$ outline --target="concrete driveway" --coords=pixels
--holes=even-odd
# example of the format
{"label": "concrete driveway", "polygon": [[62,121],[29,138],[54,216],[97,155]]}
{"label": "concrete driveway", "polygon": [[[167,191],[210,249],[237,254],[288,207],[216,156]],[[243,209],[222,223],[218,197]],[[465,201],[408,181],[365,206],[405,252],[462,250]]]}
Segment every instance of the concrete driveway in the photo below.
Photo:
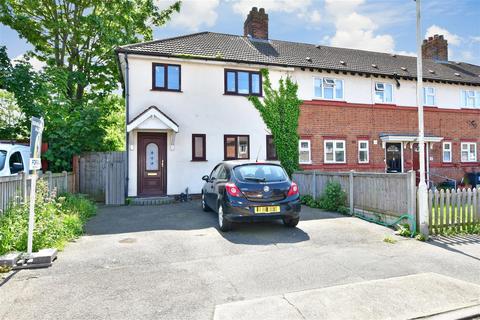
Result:
{"label": "concrete driveway", "polygon": [[[480,237],[459,237],[426,243],[398,237],[389,229],[357,219],[303,207],[301,222],[296,229],[287,229],[279,222],[238,225],[233,232],[221,233],[217,230],[215,214],[201,211],[197,202],[152,207],[129,206],[121,207],[101,207],[98,215],[87,224],[87,235],[68,245],[51,268],[18,272],[0,287],[0,319],[212,319],[216,310],[224,310],[228,303],[250,301],[292,293],[299,293],[364,283],[429,272],[462,280],[476,285],[480,284]],[[398,241],[392,245],[383,241],[387,235]],[[429,283],[427,281],[407,278],[416,283]],[[345,289],[345,293],[362,291]],[[369,301],[366,294],[362,299]]]}

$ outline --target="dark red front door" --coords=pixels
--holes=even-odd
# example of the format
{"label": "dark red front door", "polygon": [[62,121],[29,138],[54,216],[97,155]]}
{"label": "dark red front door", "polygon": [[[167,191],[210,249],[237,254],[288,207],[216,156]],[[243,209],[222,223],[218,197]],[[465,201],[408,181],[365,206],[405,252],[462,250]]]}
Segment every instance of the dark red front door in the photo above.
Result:
{"label": "dark red front door", "polygon": [[138,133],[138,183],[138,196],[158,196],[166,194],[167,170],[167,133]]}

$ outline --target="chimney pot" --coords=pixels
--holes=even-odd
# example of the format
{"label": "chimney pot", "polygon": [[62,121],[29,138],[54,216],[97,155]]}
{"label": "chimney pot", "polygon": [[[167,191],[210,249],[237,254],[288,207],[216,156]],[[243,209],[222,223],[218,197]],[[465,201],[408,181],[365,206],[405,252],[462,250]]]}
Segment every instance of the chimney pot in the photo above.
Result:
{"label": "chimney pot", "polygon": [[257,7],[253,7],[249,13],[244,23],[244,36],[246,37],[250,35],[251,37],[259,39],[268,39],[268,14],[266,14],[264,8],[260,8],[259,11]]}
{"label": "chimney pot", "polygon": [[448,44],[447,40],[445,40],[443,35],[436,34],[432,37],[431,35],[428,39],[424,39],[422,45],[422,59],[428,59],[444,61],[448,61]]}

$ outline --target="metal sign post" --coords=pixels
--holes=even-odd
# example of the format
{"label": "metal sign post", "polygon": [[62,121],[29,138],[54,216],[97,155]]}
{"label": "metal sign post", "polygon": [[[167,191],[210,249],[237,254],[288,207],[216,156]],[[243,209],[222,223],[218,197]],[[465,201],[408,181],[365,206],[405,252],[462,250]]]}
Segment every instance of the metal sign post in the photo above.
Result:
{"label": "metal sign post", "polygon": [[30,155],[29,170],[32,170],[31,181],[30,198],[29,219],[28,230],[27,251],[27,255],[32,256],[33,236],[34,224],[35,218],[35,214],[34,210],[35,206],[36,182],[37,178],[37,170],[41,169],[41,154],[42,134],[44,126],[43,118],[32,117],[31,122],[30,149]]}
{"label": "metal sign post", "polygon": [[419,153],[419,171],[420,179],[418,187],[418,211],[420,232],[427,237],[429,233],[428,210],[428,192],[425,177],[425,152],[424,129],[423,95],[422,52],[421,20],[421,0],[416,0],[416,22],[417,44],[417,96],[418,118],[418,127],[419,133],[418,137]]}

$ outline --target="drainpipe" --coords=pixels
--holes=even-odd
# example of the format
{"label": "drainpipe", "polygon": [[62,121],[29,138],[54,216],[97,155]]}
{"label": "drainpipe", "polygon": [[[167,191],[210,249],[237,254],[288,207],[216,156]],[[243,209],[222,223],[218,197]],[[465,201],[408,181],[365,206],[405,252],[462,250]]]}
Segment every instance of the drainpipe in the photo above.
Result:
{"label": "drainpipe", "polygon": [[[128,53],[124,53],[125,63],[125,69],[126,73],[125,86],[125,94],[126,114],[125,120],[127,126],[129,122],[129,72]],[[125,133],[126,153],[126,169],[125,192],[125,197],[128,197],[129,172],[129,132],[128,134],[126,127],[125,129]]]}

